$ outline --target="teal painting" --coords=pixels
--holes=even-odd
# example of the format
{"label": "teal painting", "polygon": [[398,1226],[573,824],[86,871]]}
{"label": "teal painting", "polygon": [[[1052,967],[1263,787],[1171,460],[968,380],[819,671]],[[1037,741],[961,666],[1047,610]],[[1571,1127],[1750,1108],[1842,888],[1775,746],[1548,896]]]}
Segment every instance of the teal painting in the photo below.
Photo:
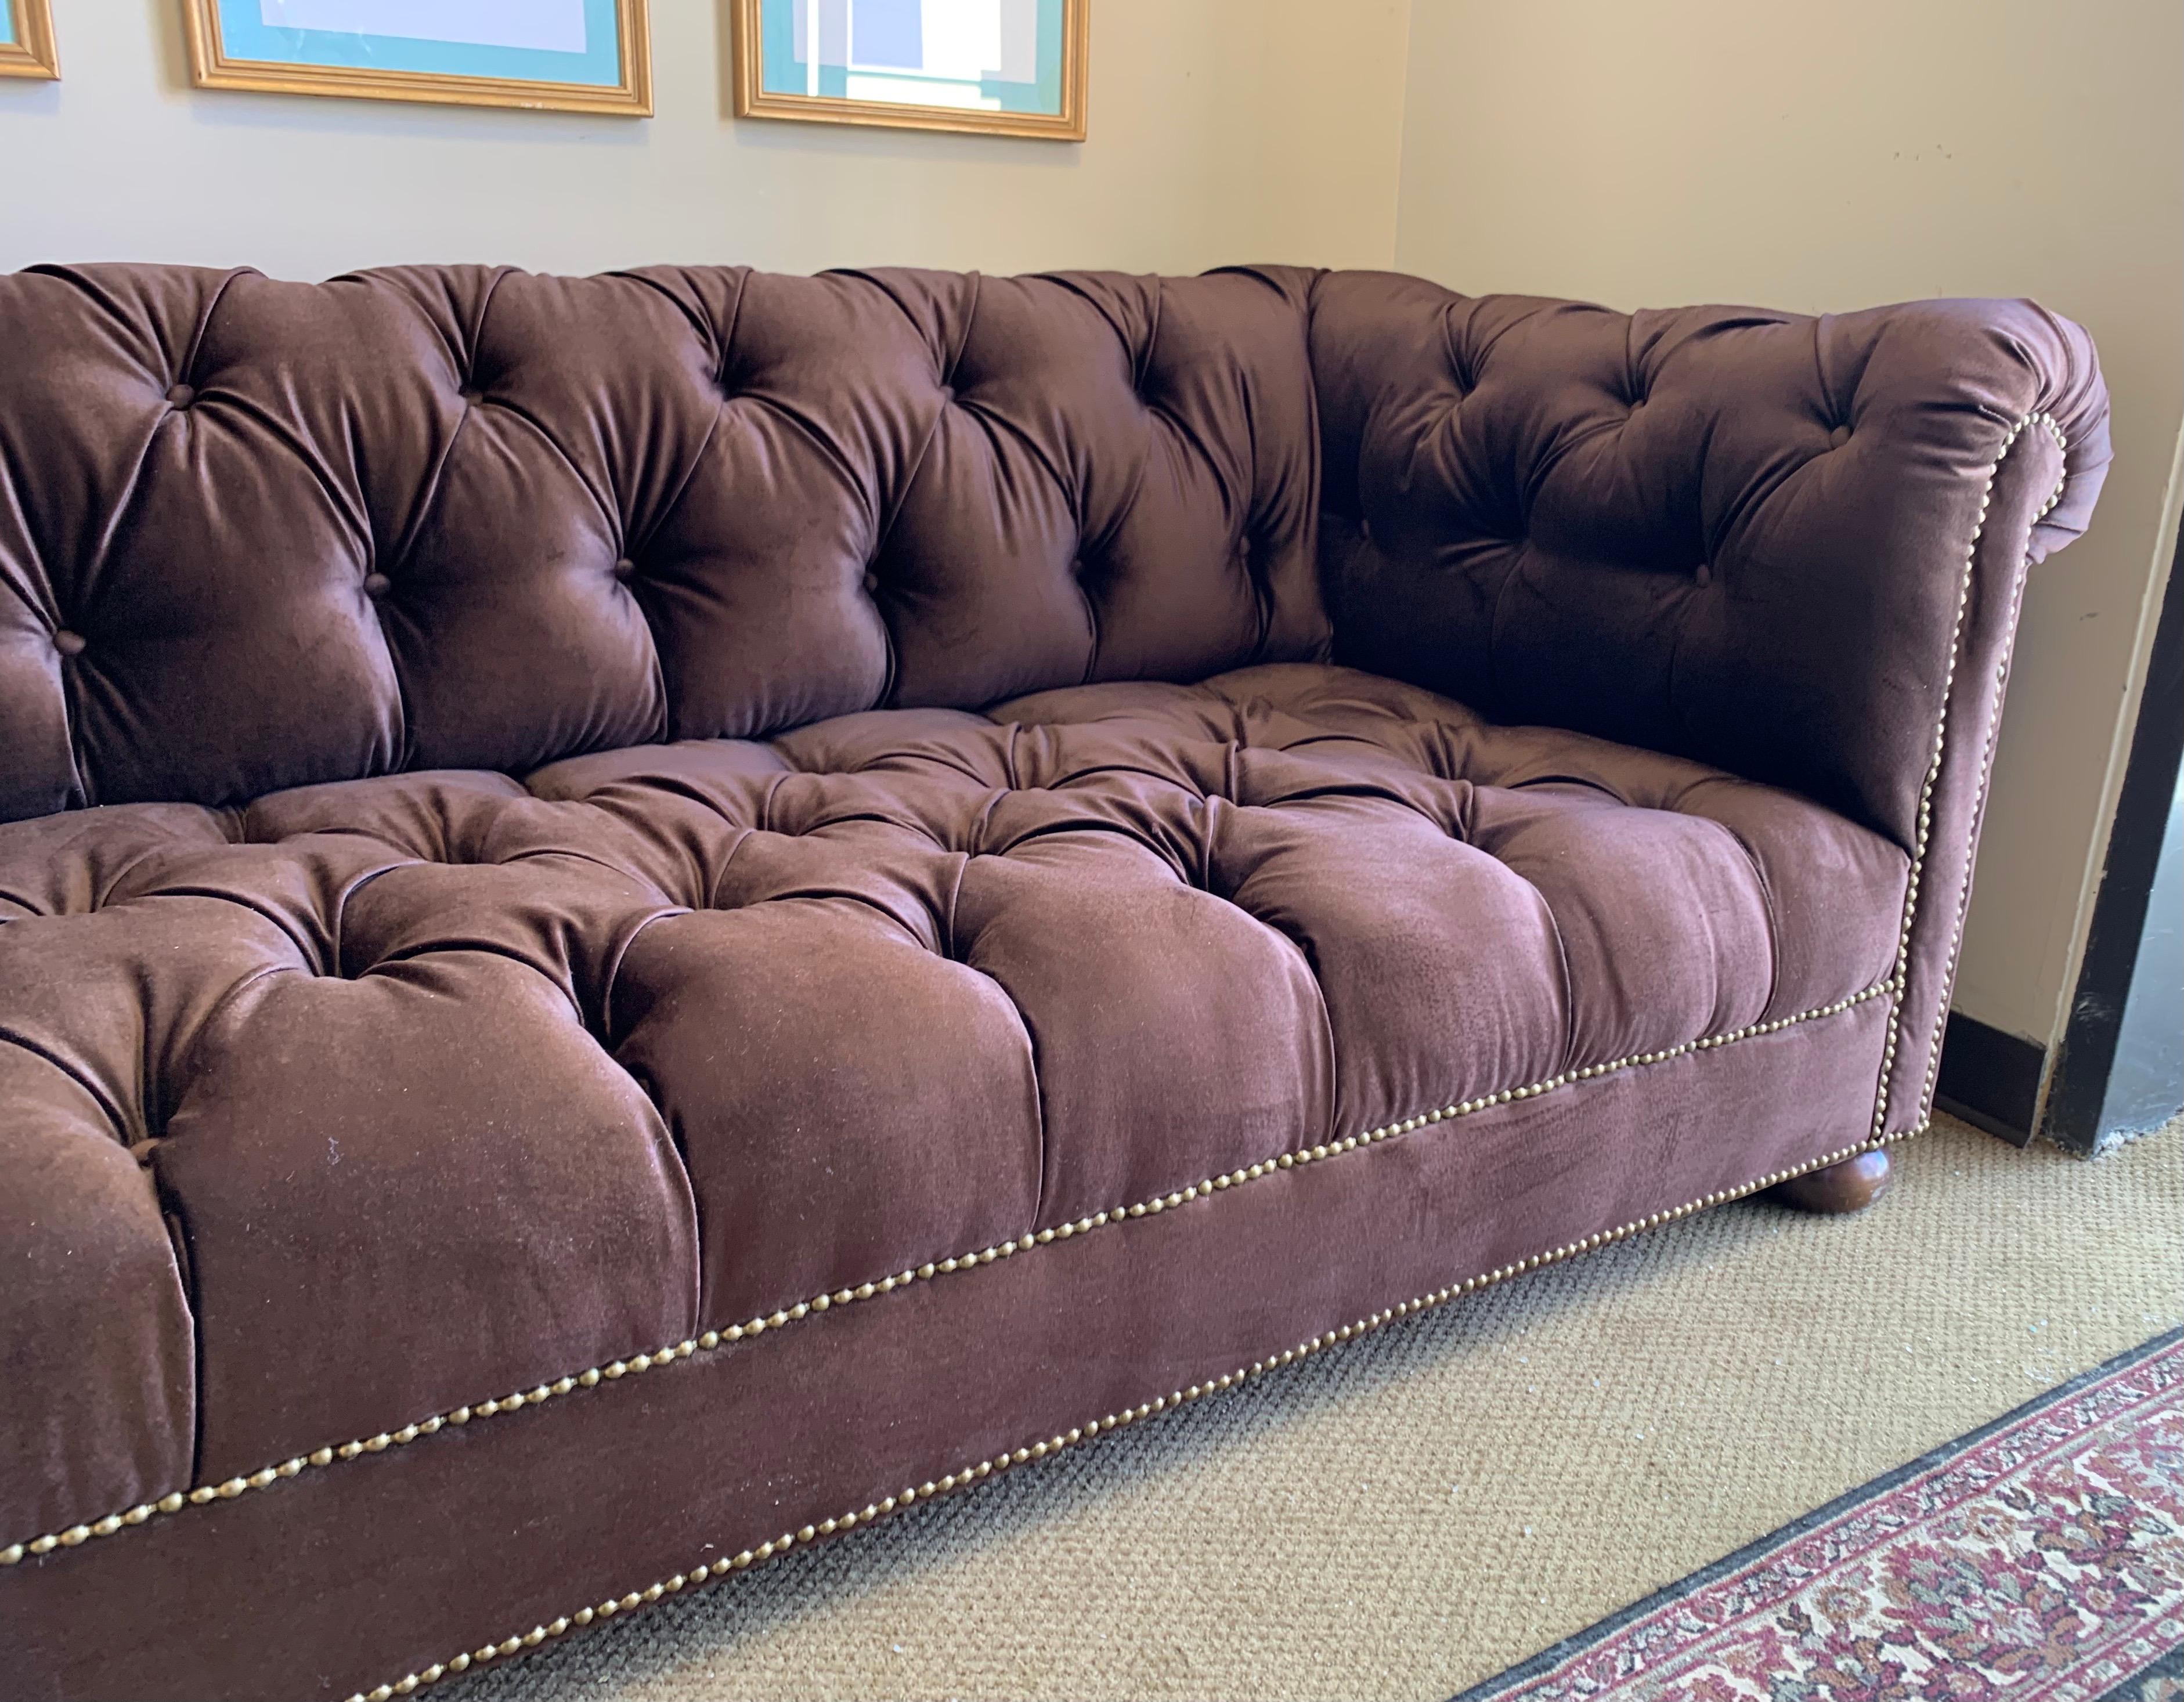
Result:
{"label": "teal painting", "polygon": [[0,0],[0,80],[25,79],[53,80],[60,75],[47,0]]}
{"label": "teal painting", "polygon": [[647,0],[191,0],[192,56],[199,86],[603,111],[650,112]]}
{"label": "teal painting", "polygon": [[1057,116],[1061,111],[1064,0],[763,0],[764,87],[767,92]]}
{"label": "teal painting", "polygon": [[615,0],[219,0],[223,45],[230,56],[254,61],[613,87],[621,80]]}
{"label": "teal painting", "polygon": [[922,127],[1005,130],[1015,133],[1081,136],[1085,0],[744,0],[740,107],[749,115],[816,118],[854,116],[851,121],[916,123]]}

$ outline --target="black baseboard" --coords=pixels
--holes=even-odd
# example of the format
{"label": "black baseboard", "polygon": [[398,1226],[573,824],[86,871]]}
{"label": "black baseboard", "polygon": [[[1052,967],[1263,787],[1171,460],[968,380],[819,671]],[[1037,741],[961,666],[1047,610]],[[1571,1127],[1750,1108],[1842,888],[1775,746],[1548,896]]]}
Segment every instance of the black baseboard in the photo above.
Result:
{"label": "black baseboard", "polygon": [[[2141,702],[2080,973],[2060,1042],[2041,1134],[2068,1150],[2091,1154],[2122,1128],[2143,1128],[2109,1103],[2148,926],[2159,926],[2154,888],[2184,757],[2184,538],[2181,538],[2164,594]],[[2131,1043],[2129,1064],[2174,1081],[2174,1037],[2159,1032],[2142,1032]]]}
{"label": "black baseboard", "polygon": [[2030,1144],[2046,1056],[2044,1048],[2031,1040],[1996,1028],[1953,1010],[1948,1017],[1937,1077],[1936,1102],[1941,1110],[2020,1146]]}

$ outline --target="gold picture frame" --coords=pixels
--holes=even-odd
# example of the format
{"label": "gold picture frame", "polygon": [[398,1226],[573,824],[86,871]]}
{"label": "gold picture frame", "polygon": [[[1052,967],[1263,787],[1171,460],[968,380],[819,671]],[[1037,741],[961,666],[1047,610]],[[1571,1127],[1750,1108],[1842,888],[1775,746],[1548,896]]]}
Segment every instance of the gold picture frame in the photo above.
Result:
{"label": "gold picture frame", "polygon": [[788,92],[765,87],[765,12],[770,0],[730,0],[733,23],[733,109],[736,116],[931,131],[967,132],[1075,142],[1084,141],[1086,135],[1090,0],[1061,0],[1060,110],[1053,113],[978,110],[960,107],[853,98],[838,95]]}
{"label": "gold picture frame", "polygon": [[298,59],[248,56],[223,29],[221,0],[181,0],[194,86],[203,88],[313,95],[649,118],[653,113],[648,0],[602,0],[614,7],[617,81],[612,83],[562,81],[349,64],[307,63]]}
{"label": "gold picture frame", "polygon": [[48,0],[0,0],[0,14],[4,14],[8,26],[5,41],[0,41],[0,77],[57,81],[60,75]]}

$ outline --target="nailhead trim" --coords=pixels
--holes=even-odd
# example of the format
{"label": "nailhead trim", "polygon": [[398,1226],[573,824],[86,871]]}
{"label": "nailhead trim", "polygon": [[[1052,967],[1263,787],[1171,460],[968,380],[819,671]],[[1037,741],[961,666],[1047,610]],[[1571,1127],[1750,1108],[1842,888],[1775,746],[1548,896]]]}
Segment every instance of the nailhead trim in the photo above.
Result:
{"label": "nailhead trim", "polygon": [[[1996,480],[2008,454],[2023,432],[2036,425],[2048,431],[2067,458],[2068,442],[2058,423],[2045,410],[2022,415],[2010,427],[1983,481],[1977,518],[1966,548],[1931,757],[1919,792],[1914,840],[1894,969],[1884,1052],[1870,1128],[1874,1138],[1882,1137],[1891,1105],[1892,1077],[1901,1037],[1902,995],[1907,987],[1912,937],[1918,915],[1920,883],[1930,837],[1932,798],[1942,766],[1949,722],[1949,701],[1961,653],[1964,624],[1969,610],[1976,558]],[[2036,526],[2061,498],[2067,473],[2035,520]],[[1964,909],[1960,904],[1957,932],[1951,943],[1947,959],[1953,967],[1960,943]],[[1964,898],[1968,900],[1970,870],[1967,870]],[[1935,1060],[1930,1058],[1929,1087]]]}
{"label": "nailhead trim", "polygon": [[[1928,1064],[1919,1103],[1922,1116],[1931,1104],[1949,1008],[1949,999],[1960,953],[1971,887],[1969,870],[1959,893],[1954,926],[1945,967],[1936,1024],[1930,1040]],[[1979,784],[1973,818],[1975,825],[1982,819],[1992,776],[1993,759],[2001,722],[1999,709],[1989,722],[1982,753]],[[2031,522],[2036,528],[2061,501],[2068,481],[2067,467]],[[2008,631],[2014,635],[2018,626],[2027,577],[2020,570],[2013,594]],[[2052,417],[2042,413],[2030,417],[2048,431],[2067,458],[2068,443]],[[2008,678],[2010,644],[2006,642],[1995,674],[1998,700]],[[2029,553],[2020,569],[2030,568]]]}
{"label": "nailhead trim", "polygon": [[1462,1296],[1754,1193],[1923,1132],[1924,1126],[1849,1146],[1821,1158],[1623,1225],[1396,1304],[1228,1372],[994,1455],[880,1499],[714,1561],[552,1621],[351,1696],[347,1702],[386,1702],[476,1665],[523,1652],[575,1629],[632,1611],[690,1587],[737,1572],[805,1543],[867,1524],[901,1510],[1170,1410],[1232,1389],[1339,1344],[1376,1332],[1397,1319],[1438,1308]]}
{"label": "nailhead trim", "polygon": [[1593,1065],[1578,1067],[1525,1087],[1502,1090],[1396,1121],[1363,1133],[1276,1156],[1144,1201],[1111,1209],[991,1246],[834,1291],[734,1325],[499,1398],[463,1406],[371,1437],[327,1446],[228,1480],[178,1491],[103,1518],[0,1549],[0,1566],[10,1566],[165,1515],[235,1497],[315,1468],[404,1445],[443,1429],[515,1410],[748,1339],[819,1313],[1124,1221],[1151,1215],[1272,1175],[1366,1148],[1429,1125],[1452,1121],[1629,1068],[1648,1066],[1836,1015],[1897,989],[1892,979],[1794,1015]]}

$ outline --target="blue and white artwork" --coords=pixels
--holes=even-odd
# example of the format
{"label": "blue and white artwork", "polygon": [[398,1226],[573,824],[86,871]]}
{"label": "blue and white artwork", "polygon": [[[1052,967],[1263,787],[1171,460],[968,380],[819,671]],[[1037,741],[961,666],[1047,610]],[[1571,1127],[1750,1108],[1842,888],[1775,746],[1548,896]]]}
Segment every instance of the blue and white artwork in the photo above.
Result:
{"label": "blue and white artwork", "polygon": [[1063,111],[1064,0],[761,0],[762,92],[978,112],[1059,116]]}
{"label": "blue and white artwork", "polygon": [[228,58],[277,64],[404,72],[613,88],[623,81],[616,0],[217,0],[223,52]]}

